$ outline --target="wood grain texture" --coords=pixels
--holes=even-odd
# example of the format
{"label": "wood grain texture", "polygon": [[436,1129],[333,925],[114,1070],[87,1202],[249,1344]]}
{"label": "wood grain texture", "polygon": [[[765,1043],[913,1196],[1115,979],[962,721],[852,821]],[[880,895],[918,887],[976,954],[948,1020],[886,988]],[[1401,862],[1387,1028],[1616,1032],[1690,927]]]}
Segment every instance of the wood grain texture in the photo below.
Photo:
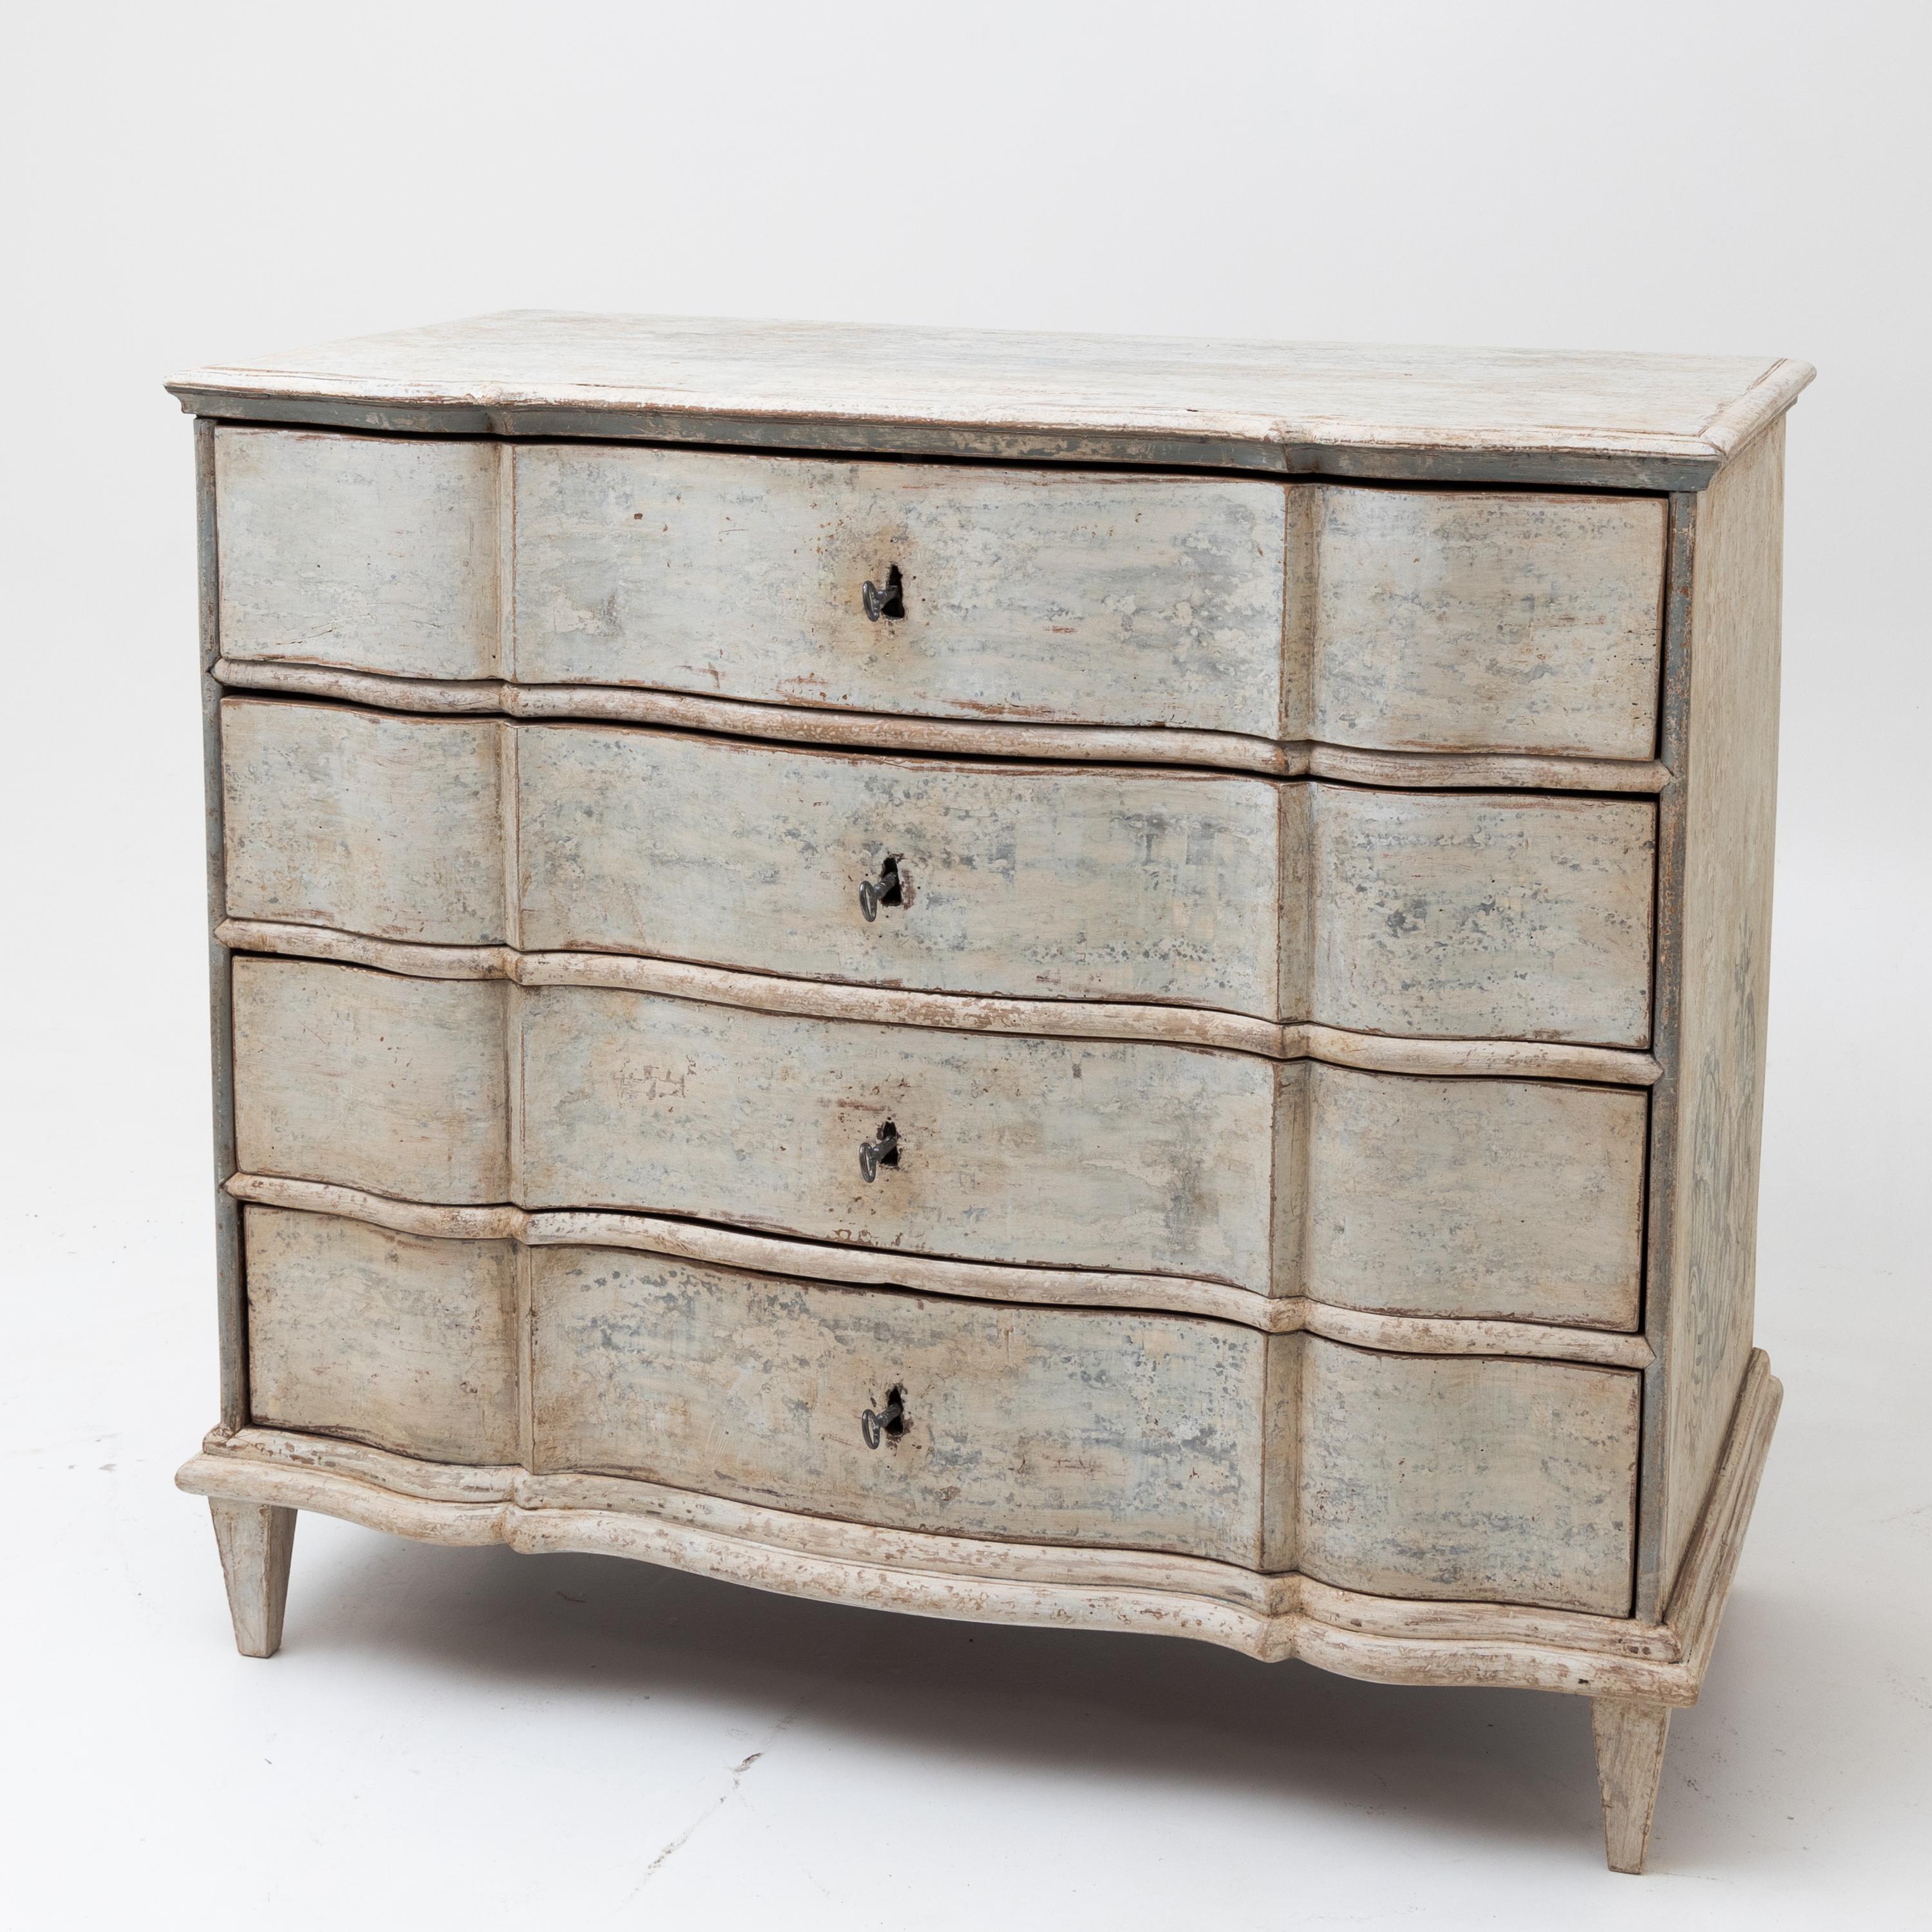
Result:
{"label": "wood grain texture", "polygon": [[215,430],[222,648],[229,658],[328,661],[356,670],[448,680],[502,676],[497,559],[499,454],[489,443],[360,437],[225,424]]}
{"label": "wood grain texture", "polygon": [[210,1496],[209,1502],[237,1648],[242,1655],[263,1659],[274,1655],[281,1645],[297,1510],[292,1507]]}
{"label": "wood grain texture", "polygon": [[1338,1586],[1376,1593],[1528,1602],[1618,1617],[1630,1614],[1640,1379],[1629,1371],[1485,1358],[1442,1359],[1378,1355],[1311,1340],[1303,1364],[1300,1566],[1310,1575]]}
{"label": "wood grain texture", "polygon": [[1052,334],[520,310],[394,332],[189,372],[169,386],[197,412],[469,433],[571,435],[1041,458],[1211,463],[1343,474],[1553,480],[1640,489],[1696,487],[1793,400],[1814,373],[1805,364],[1764,357],[1673,356]]}
{"label": "wood grain texture", "polygon": [[259,1425],[351,1438],[427,1461],[480,1464],[513,1461],[518,1453],[518,1387],[515,1250],[511,1242],[426,1239],[356,1222],[252,1204],[243,1213],[248,1266],[252,1418]]}
{"label": "wood grain texture", "polygon": [[[1641,1046],[1647,1036],[1654,810],[1646,801],[1373,791],[1307,782],[1010,765],[993,768],[770,747],[649,731],[400,718],[309,705],[230,700],[227,791],[235,913],[451,946],[485,944],[513,930],[535,949],[604,950],[928,991],[1186,1002],[1270,1018],[1400,1034],[1486,1035]],[[910,900],[863,918],[858,890],[892,856],[910,884]]]}
{"label": "wood grain texture", "polygon": [[365,706],[420,713],[640,724],[764,740],[933,755],[1220,769],[1281,777],[1312,776],[1379,786],[1470,789],[1522,788],[1563,791],[1656,793],[1669,776],[1659,759],[1615,759],[1538,754],[1383,751],[1195,730],[970,722],[764,704],[620,686],[524,685],[496,680],[458,681],[396,678],[321,665],[220,658],[214,674],[228,688],[339,700]]}
{"label": "wood grain texture", "polygon": [[406,1197],[462,1203],[500,1202],[510,1195],[505,988],[500,982],[416,980],[332,964],[238,958],[233,970],[238,1158],[249,1171],[326,1179]]}
{"label": "wood grain texture", "polygon": [[498,1541],[527,1552],[576,1549],[628,1556],[789,1594],[934,1616],[1192,1636],[1271,1661],[1292,1657],[1348,1675],[1386,1682],[1517,1688],[1688,1705],[1696,1702],[1761,1472],[1778,1392],[1758,1356],[1714,1487],[1711,1532],[1694,1542],[1678,1586],[1702,1621],[1678,1625],[1518,1606],[1384,1598],[1336,1588],[1296,1574],[1269,1576],[1196,1558],[907,1533],[786,1513],[621,1479],[414,1463],[346,1443],[251,1430],[214,1434],[176,1478],[187,1492],[318,1510],[399,1534],[471,1547]]}
{"label": "wood grain texture", "polygon": [[1774,428],[1714,486],[1697,506],[1688,647],[1689,688],[1680,876],[1666,883],[1677,897],[1681,1003],[1671,1089],[1658,1118],[1667,1187],[1655,1207],[1658,1306],[1655,1426],[1660,1430],[1656,1592],[1666,1596],[1702,1509],[1750,1356],[1771,926],[1780,644],[1783,435]]}
{"label": "wood grain texture", "polygon": [[616,955],[519,952],[511,948],[421,946],[284,922],[232,920],[221,922],[218,936],[236,950],[366,965],[416,978],[501,980],[527,986],[578,986],[650,992],[756,1011],[956,1030],[1099,1040],[1160,1040],[1289,1060],[1306,1058],[1368,1070],[1459,1076],[1552,1078],[1646,1088],[1658,1080],[1661,1066],[1649,1053],[1538,1041],[1405,1039],[1301,1023],[1281,1025],[1216,1011],[1118,1003],[999,999],[839,985]]}
{"label": "wood grain texture", "polygon": [[398,1201],[332,1184],[242,1174],[228,1184],[235,1200],[355,1219],[397,1232],[439,1239],[509,1240],[530,1246],[607,1246],[633,1250],[748,1270],[1016,1304],[1152,1310],[1204,1316],[1276,1334],[1306,1330],[1358,1346],[1398,1352],[1502,1354],[1642,1368],[1651,1364],[1650,1346],[1640,1335],[1517,1320],[1390,1315],[1334,1305],[1301,1294],[1270,1296],[1190,1277],[970,1262],[801,1241],[674,1218],[628,1213],[445,1206]]}
{"label": "wood grain texture", "polygon": [[1291,670],[1280,736],[1347,746],[1432,751],[1528,752],[1643,760],[1654,752],[1666,509],[1660,499],[1382,489],[1313,484],[1290,488],[1291,511],[1313,526],[1298,552],[1287,658]]}
{"label": "wood grain texture", "polygon": [[[1297,1340],[1186,1317],[1087,1310],[1016,1309],[741,1275],[649,1256],[550,1248],[533,1256],[533,1406],[536,1472],[608,1472],[783,1509],[902,1528],[1178,1551],[1259,1568],[1267,1351]],[[904,1432],[867,1448],[860,1417],[903,1390]]]}
{"label": "wood grain texture", "polygon": [[1615,1696],[1595,1699],[1592,1704],[1592,1726],[1604,1821],[1606,1860],[1611,1870],[1634,1875],[1644,1870],[1672,1711],[1669,1705]]}

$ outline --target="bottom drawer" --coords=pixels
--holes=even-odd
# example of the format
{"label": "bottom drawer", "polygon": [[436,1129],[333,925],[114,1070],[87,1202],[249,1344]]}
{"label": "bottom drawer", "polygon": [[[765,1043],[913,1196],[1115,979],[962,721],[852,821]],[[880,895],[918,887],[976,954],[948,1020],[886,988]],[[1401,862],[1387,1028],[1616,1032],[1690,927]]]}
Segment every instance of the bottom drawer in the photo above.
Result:
{"label": "bottom drawer", "polygon": [[1623,1616],[1630,1606],[1640,1379],[1632,1371],[1508,1358],[1400,1356],[1178,1313],[1010,1305],[761,1276],[626,1250],[537,1246],[526,1254],[529,1382],[520,1382],[516,1249],[510,1243],[422,1239],[332,1216],[252,1206],[245,1211],[253,1419],[266,1425],[346,1436],[433,1461],[514,1462],[524,1408],[533,1468],[628,1476],[747,1502],[898,1529],[1173,1551],[1389,1595],[1528,1604]]}

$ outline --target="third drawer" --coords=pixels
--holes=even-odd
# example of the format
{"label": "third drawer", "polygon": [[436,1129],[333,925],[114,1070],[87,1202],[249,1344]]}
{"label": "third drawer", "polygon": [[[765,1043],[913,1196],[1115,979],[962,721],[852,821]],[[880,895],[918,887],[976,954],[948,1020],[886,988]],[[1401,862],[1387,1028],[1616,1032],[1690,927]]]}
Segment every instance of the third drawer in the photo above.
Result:
{"label": "third drawer", "polygon": [[1553,1081],[1390,1074],[1162,1042],[1082,1041],[799,1017],[619,989],[415,978],[328,962],[241,958],[233,972],[237,1153],[243,1170],[432,1204],[617,1210],[713,1221],[781,1236],[984,1263],[1191,1276],[1383,1314],[1511,1318],[1629,1330],[1640,1318],[1647,1095],[1640,1090]]}

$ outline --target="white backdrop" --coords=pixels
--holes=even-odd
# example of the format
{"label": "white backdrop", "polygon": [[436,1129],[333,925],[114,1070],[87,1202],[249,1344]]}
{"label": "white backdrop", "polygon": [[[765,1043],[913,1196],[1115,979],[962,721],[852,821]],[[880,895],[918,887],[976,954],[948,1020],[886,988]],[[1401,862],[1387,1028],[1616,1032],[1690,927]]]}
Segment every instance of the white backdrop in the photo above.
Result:
{"label": "white backdrop", "polygon": [[[39,7],[10,30],[7,153],[7,873],[5,1493],[9,1507],[4,1883],[38,1925],[691,1924],[1161,1928],[1187,1923],[1612,1926],[1921,1923],[1932,1683],[1920,1612],[1932,1580],[1925,1208],[1928,634],[1926,10],[1780,4],[1096,5],[210,4]],[[269,1664],[234,1657],[204,1509],[168,1485],[214,1413],[190,437],[160,380],[188,364],[514,305],[1222,334],[1792,354],[1822,369],[1791,424],[1781,842],[1759,1326],[1789,1393],[1754,1530],[1703,1703],[1676,1721],[1648,1880],[1602,1872],[1584,1706],[1525,1694],[1397,1692],[1156,1640],[977,1629],[799,1604],[615,1563],[432,1550],[304,1517],[284,1652]]]}

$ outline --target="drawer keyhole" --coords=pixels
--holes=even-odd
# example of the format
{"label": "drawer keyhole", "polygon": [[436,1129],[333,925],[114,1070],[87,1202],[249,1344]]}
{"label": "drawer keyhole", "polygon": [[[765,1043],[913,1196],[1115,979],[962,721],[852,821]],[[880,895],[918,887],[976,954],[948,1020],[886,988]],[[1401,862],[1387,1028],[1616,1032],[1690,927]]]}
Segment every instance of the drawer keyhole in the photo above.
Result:
{"label": "drawer keyhole", "polygon": [[888,568],[883,589],[868,579],[863,585],[861,600],[868,620],[877,622],[882,618],[890,620],[903,620],[906,614],[902,576],[899,568],[895,564]]}
{"label": "drawer keyhole", "polygon": [[862,1144],[859,1155],[862,1178],[868,1184],[874,1180],[880,1166],[898,1167],[900,1160],[900,1144],[895,1124],[889,1120],[882,1124],[875,1138]]}
{"label": "drawer keyhole", "polygon": [[898,855],[890,855],[884,860],[877,880],[866,880],[859,886],[859,900],[862,914],[868,923],[875,921],[880,905],[901,907],[910,902],[910,883],[900,871]]}
{"label": "drawer keyhole", "polygon": [[884,1408],[877,1410],[868,1407],[861,1413],[862,1436],[868,1448],[876,1450],[885,1437],[899,1438],[906,1430],[903,1388],[896,1387],[889,1390]]}

